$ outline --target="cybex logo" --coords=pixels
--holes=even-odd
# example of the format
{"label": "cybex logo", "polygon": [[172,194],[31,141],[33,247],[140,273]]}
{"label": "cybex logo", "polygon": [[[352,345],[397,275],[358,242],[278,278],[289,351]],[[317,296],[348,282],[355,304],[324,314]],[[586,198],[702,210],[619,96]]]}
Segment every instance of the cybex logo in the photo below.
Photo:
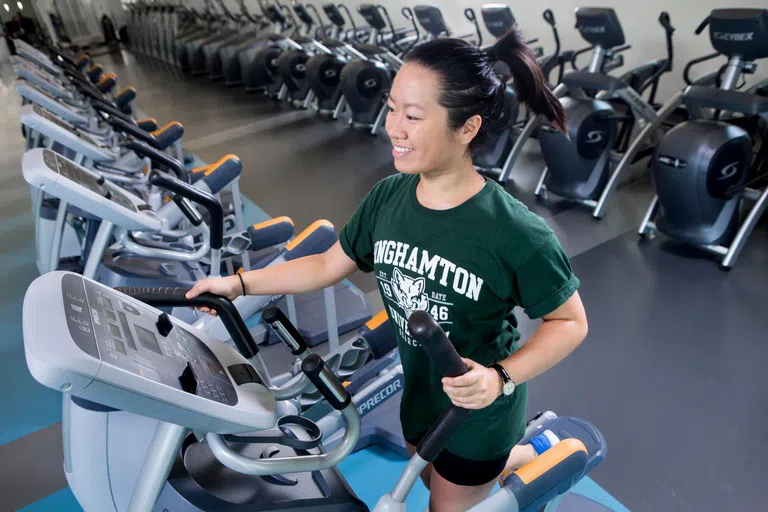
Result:
{"label": "cybex logo", "polygon": [[720,170],[720,175],[717,180],[725,180],[733,177],[739,170],[740,162],[736,161],[726,166]]}
{"label": "cybex logo", "polygon": [[403,379],[400,377],[380,391],[376,393],[369,398],[358,407],[358,412],[361,417],[370,412],[387,399],[398,391],[402,389],[403,385]]}
{"label": "cybex logo", "polygon": [[492,28],[503,28],[506,24],[502,21],[492,21],[490,22],[486,22],[487,27]]}
{"label": "cybex logo", "polygon": [[329,69],[324,72],[324,76],[327,78],[333,78],[337,76],[337,71],[334,69]]}
{"label": "cybex logo", "polygon": [[378,86],[378,80],[375,78],[370,78],[364,82],[364,87],[368,89],[370,89]]}
{"label": "cybex logo", "polygon": [[587,133],[587,137],[584,143],[595,144],[601,142],[605,136],[605,132],[601,131],[591,131]]}
{"label": "cybex logo", "polygon": [[608,30],[606,26],[581,26],[580,29],[582,32],[587,33],[597,34],[604,33]]}
{"label": "cybex logo", "polygon": [[297,64],[296,64],[294,68],[297,72],[305,72],[306,69],[305,64],[301,63]]}
{"label": "cybex logo", "polygon": [[277,65],[277,58],[274,59],[270,61],[270,65],[276,67]]}
{"label": "cybex logo", "polygon": [[660,163],[675,168],[683,168],[687,167],[687,162],[683,160],[674,157],[664,156],[660,156],[658,159]]}
{"label": "cybex logo", "polygon": [[737,42],[753,41],[755,32],[743,33],[735,33],[717,32],[713,32],[713,38],[717,40]]}

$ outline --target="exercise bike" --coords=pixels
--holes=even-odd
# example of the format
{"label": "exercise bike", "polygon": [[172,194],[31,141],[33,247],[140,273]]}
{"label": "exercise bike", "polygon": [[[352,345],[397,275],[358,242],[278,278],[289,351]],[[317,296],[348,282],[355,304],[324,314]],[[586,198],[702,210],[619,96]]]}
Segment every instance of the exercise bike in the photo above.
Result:
{"label": "exercise bike", "polygon": [[[592,57],[588,69],[568,72],[552,93],[563,103],[568,123],[568,134],[562,133],[535,116],[525,125],[512,150],[509,158],[515,163],[527,141],[537,129],[539,141],[546,166],[542,172],[535,190],[536,196],[545,199],[551,193],[590,208],[594,218],[601,218],[626,166],[616,164],[626,155],[628,146],[636,137],[635,133],[657,119],[655,96],[661,76],[671,70],[673,54],[672,35],[674,31],[667,13],[663,12],[658,19],[666,34],[667,57],[649,62],[618,77],[607,75],[608,71],[623,65],[623,52],[631,48],[625,41],[623,30],[615,11],[609,8],[580,8],[576,10],[577,28],[584,39],[593,46],[573,54],[574,61],[581,54],[591,51]],[[645,145],[641,153],[633,154],[632,163],[651,153],[654,143]],[[646,100],[642,95],[647,92],[650,97]]]}
{"label": "exercise bike", "polygon": [[682,105],[689,112],[689,119],[666,133],[655,150],[651,164],[653,180],[656,193],[639,228],[640,237],[653,238],[657,230],[675,240],[698,247],[720,258],[720,269],[731,270],[768,204],[768,147],[765,141],[768,125],[768,79],[745,91],[736,90],[744,74],[755,72],[756,60],[768,58],[768,9],[715,9],[699,27],[698,32],[709,26],[710,40],[715,50],[728,58],[728,65],[710,80],[720,86],[692,85],[678,93],[660,109],[658,119],[643,130],[628,151],[628,157],[659,128],[660,123]]}

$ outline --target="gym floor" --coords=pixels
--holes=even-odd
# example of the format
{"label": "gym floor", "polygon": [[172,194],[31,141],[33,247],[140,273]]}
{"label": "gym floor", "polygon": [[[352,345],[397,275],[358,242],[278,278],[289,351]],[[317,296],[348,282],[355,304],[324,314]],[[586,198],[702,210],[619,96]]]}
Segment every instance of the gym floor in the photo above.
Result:
{"label": "gym floor", "polygon": [[[578,487],[580,492],[616,510],[651,511],[717,511],[763,509],[768,453],[766,374],[768,317],[768,221],[759,225],[731,273],[723,273],[709,256],[666,240],[640,241],[635,233],[653,192],[646,178],[626,183],[616,193],[604,219],[596,222],[585,210],[562,201],[537,201],[532,192],[542,164],[534,141],[517,164],[507,190],[545,218],[558,235],[582,284],[580,291],[590,322],[589,336],[580,348],[560,365],[532,381],[529,414],[545,410],[586,418],[600,429],[609,443],[608,458]],[[121,86],[135,85],[141,109],[162,123],[177,119],[185,125],[185,147],[208,163],[230,153],[238,155],[245,166],[240,189],[269,216],[289,215],[299,230],[321,217],[341,228],[370,188],[393,171],[389,140],[301,111],[200,78],[183,77],[160,62],[119,52],[94,58],[119,76]],[[27,371],[22,347],[21,308],[25,288],[37,276],[28,190],[19,171],[24,145],[18,122],[19,97],[13,89],[14,74],[9,65],[0,65],[0,250],[4,294],[0,298],[0,434],[0,510],[79,510],[61,472],[60,395],[35,383]],[[376,451],[356,453],[340,467],[358,494],[371,505],[379,494],[389,491],[405,461]],[[374,310],[380,306],[373,276],[359,273],[350,280],[369,295]],[[412,498],[415,511],[426,505],[426,489],[418,488]],[[520,312],[524,338],[537,326]],[[267,364],[281,364],[286,358],[266,349]],[[251,207],[254,222],[261,213]]]}

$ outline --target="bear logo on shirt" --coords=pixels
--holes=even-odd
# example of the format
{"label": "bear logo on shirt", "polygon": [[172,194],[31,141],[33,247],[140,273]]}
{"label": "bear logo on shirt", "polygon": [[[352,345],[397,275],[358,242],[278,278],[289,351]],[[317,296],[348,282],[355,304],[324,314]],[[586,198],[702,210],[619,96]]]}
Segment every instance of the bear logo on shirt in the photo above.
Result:
{"label": "bear logo on shirt", "polygon": [[425,278],[420,278],[416,279],[408,277],[401,273],[399,269],[395,268],[393,272],[391,282],[393,291],[398,303],[404,309],[406,320],[415,310],[420,310],[427,311],[429,307],[429,300],[425,290]]}

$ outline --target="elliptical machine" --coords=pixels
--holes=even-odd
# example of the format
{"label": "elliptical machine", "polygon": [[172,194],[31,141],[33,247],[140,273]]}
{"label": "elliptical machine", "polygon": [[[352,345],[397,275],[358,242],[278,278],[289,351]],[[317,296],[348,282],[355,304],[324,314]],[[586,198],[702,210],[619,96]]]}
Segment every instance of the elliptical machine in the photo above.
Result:
{"label": "elliptical machine", "polygon": [[[768,9],[714,9],[701,26],[699,32],[709,25],[710,40],[715,50],[729,58],[728,65],[717,79],[719,88],[693,85],[678,93],[663,106],[656,121],[645,128],[628,152],[632,152],[659,128],[660,123],[681,105],[687,108],[690,119],[667,132],[661,140],[653,156],[651,167],[656,194],[649,207],[639,230],[640,236],[652,238],[657,230],[678,241],[696,246],[721,258],[720,269],[731,270],[756,224],[768,205],[768,147],[759,125],[768,122],[768,79],[743,92],[736,89],[743,74],[754,72],[756,60],[768,57]],[[751,120],[756,132],[753,137],[743,126]],[[753,202],[751,209],[744,208],[748,201]],[[724,113],[742,115],[728,118]]]}

